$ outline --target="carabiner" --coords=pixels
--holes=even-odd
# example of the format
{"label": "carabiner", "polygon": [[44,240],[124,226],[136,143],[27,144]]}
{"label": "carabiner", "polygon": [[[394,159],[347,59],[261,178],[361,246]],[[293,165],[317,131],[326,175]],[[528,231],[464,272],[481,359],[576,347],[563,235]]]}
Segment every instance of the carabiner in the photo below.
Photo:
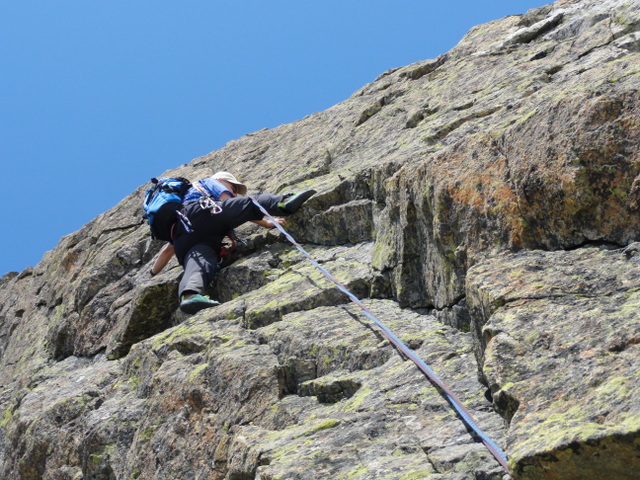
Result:
{"label": "carabiner", "polygon": [[219,203],[214,200],[210,197],[206,196],[201,196],[198,201],[201,208],[206,209],[210,209],[212,214],[218,214],[222,212],[222,208]]}

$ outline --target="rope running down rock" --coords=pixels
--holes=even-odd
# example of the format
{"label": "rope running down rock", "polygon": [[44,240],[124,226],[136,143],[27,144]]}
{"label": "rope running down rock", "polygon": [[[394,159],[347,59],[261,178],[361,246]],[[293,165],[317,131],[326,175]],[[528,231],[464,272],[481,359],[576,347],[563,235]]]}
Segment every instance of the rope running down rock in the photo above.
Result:
{"label": "rope running down rock", "polygon": [[446,386],[432,369],[379,320],[372,314],[366,306],[323,267],[315,261],[312,257],[254,198],[249,197],[252,201],[286,238],[294,246],[306,257],[309,262],[317,268],[348,297],[354,303],[359,306],[367,317],[380,327],[384,335],[406,358],[410,359],[427,378],[444,393],[447,400],[460,416],[468,427],[472,429],[496,460],[509,472],[508,462],[505,454],[479,427],[469,411],[451,390]]}

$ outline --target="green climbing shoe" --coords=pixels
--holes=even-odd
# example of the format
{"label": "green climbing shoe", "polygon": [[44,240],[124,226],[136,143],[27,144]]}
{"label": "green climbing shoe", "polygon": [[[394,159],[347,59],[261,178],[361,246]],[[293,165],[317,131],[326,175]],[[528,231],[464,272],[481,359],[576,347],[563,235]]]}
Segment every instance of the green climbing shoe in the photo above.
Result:
{"label": "green climbing shoe", "polygon": [[204,309],[214,307],[220,304],[218,301],[210,299],[208,296],[205,296],[198,294],[186,299],[183,297],[181,298],[181,302],[179,307],[182,312],[189,314],[194,314]]}
{"label": "green climbing shoe", "polygon": [[291,194],[283,199],[284,200],[277,205],[286,214],[292,214],[296,212],[307,200],[317,192],[314,190],[307,190],[297,194]]}

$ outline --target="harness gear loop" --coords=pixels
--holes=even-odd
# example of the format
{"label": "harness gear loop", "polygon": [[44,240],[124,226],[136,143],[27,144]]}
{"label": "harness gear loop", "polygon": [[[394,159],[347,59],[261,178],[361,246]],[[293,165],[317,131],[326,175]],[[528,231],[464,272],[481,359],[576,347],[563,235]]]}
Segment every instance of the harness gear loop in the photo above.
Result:
{"label": "harness gear loop", "polygon": [[198,202],[201,208],[206,210],[210,210],[213,215],[218,214],[222,212],[222,208],[220,204],[211,197],[209,196],[203,196],[198,199]]}
{"label": "harness gear loop", "polygon": [[195,189],[199,191],[203,196],[198,199],[198,202],[201,208],[206,210],[210,209],[212,214],[218,214],[222,212],[222,208],[219,202],[213,199],[204,189],[200,184],[198,180],[192,184]]}

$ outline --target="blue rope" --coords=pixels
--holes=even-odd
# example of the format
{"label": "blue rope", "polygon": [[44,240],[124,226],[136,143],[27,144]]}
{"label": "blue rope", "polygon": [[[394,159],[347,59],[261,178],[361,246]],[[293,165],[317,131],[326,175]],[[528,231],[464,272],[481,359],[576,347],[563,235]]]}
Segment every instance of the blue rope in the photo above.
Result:
{"label": "blue rope", "polygon": [[312,257],[253,197],[249,197],[252,201],[274,225],[307,259],[310,263],[316,267],[354,303],[359,306],[367,317],[380,327],[387,339],[392,343],[426,375],[430,381],[443,391],[448,401],[460,416],[468,427],[473,430],[497,461],[509,472],[508,462],[505,454],[496,443],[487,436],[477,424],[468,410],[451,390],[445,385],[434,371],[417,355],[402,342],[399,338],[371,313],[366,306],[323,267],[315,261]]}

